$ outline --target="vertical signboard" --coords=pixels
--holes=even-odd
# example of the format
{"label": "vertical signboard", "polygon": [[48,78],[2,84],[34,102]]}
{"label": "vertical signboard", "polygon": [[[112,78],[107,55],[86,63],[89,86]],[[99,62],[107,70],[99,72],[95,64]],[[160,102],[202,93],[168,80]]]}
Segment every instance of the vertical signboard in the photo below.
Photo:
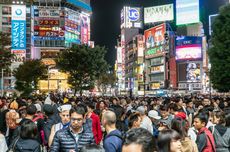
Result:
{"label": "vertical signboard", "polygon": [[121,28],[142,28],[142,17],[141,8],[135,7],[127,7],[127,6],[123,8],[121,12]]}
{"label": "vertical signboard", "polygon": [[12,36],[12,50],[26,50],[26,6],[24,5],[12,5],[12,26],[11,30]]}
{"label": "vertical signboard", "polygon": [[144,36],[143,35],[139,35],[137,38],[138,48],[137,46],[138,52],[137,56],[139,57],[143,57],[144,53]]}
{"label": "vertical signboard", "polygon": [[121,47],[117,47],[117,63],[120,64],[122,63],[122,48]]}
{"label": "vertical signboard", "polygon": [[87,14],[83,13],[81,15],[81,44],[86,44],[87,46],[89,39],[89,29],[90,25],[88,24],[90,24],[89,17]]}

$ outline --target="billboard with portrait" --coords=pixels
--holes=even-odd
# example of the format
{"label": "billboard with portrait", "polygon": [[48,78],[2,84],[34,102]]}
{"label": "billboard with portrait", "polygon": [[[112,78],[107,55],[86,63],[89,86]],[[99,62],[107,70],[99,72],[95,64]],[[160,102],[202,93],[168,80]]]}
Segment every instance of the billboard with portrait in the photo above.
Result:
{"label": "billboard with portrait", "polygon": [[198,23],[200,21],[199,6],[199,0],[176,0],[176,25],[181,25],[194,23]]}
{"label": "billboard with portrait", "polygon": [[182,63],[178,65],[179,79],[179,81],[188,82],[200,82],[201,80],[201,64],[196,62],[191,62],[187,63]]}
{"label": "billboard with portrait", "polygon": [[189,60],[187,61],[194,60],[202,60],[202,37],[184,36],[182,37],[177,37],[176,42],[176,60],[178,61]]}
{"label": "billboard with portrait", "polygon": [[147,23],[153,23],[158,22],[169,21],[174,19],[173,6],[173,4],[169,4],[165,5],[151,7],[148,7],[144,8],[144,21],[145,25]]}
{"label": "billboard with portrait", "polygon": [[82,12],[81,15],[81,26],[80,24],[81,28],[81,44],[86,44],[87,46],[89,39],[90,41],[90,19],[89,14],[85,13]]}

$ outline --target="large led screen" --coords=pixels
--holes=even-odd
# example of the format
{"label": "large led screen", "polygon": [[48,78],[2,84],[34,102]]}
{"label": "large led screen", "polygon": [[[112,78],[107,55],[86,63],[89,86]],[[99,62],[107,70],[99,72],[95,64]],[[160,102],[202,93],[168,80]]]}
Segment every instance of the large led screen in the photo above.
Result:
{"label": "large led screen", "polygon": [[176,24],[179,25],[195,23],[198,23],[200,21],[199,10],[199,0],[176,0]]}
{"label": "large led screen", "polygon": [[201,60],[202,58],[202,37],[191,37],[187,36],[189,37],[178,37],[176,41],[176,60],[188,60],[186,61],[195,60]]}
{"label": "large led screen", "polygon": [[189,63],[185,63],[179,64],[179,81],[192,82],[200,82],[201,80],[201,64],[199,63],[191,62]]}

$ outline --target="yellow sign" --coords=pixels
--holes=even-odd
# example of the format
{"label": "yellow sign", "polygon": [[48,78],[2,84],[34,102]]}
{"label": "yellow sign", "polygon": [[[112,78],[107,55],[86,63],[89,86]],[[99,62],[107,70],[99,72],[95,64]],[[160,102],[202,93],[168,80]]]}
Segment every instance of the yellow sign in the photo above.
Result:
{"label": "yellow sign", "polygon": [[151,89],[160,89],[160,83],[152,83],[151,85]]}

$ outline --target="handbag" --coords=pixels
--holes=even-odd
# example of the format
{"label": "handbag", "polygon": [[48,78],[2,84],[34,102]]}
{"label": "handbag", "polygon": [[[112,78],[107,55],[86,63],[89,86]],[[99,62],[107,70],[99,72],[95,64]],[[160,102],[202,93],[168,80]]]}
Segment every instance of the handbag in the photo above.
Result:
{"label": "handbag", "polygon": [[17,138],[14,143],[12,147],[7,151],[9,152],[15,152],[15,147],[19,139],[20,138]]}

